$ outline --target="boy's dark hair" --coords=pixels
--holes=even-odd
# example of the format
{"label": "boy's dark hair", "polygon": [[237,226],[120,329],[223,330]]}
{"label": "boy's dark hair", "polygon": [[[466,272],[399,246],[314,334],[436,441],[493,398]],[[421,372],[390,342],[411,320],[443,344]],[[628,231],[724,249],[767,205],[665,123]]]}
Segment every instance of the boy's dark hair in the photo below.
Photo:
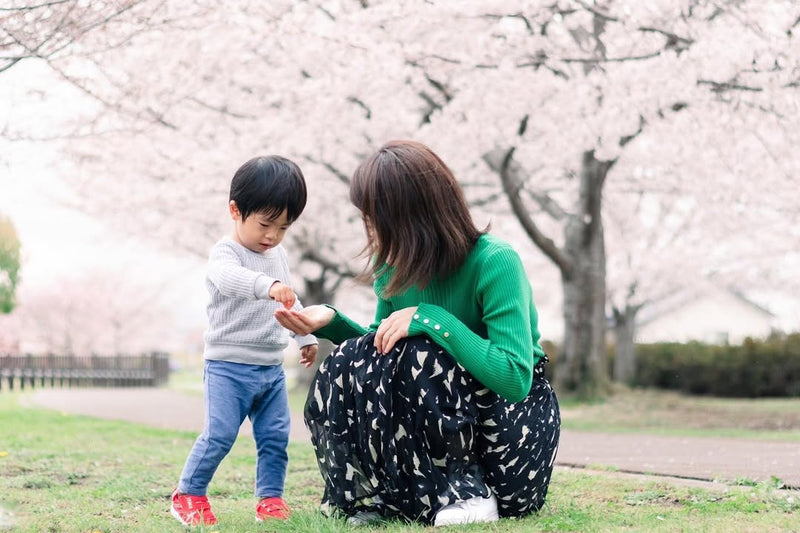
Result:
{"label": "boy's dark hair", "polygon": [[272,155],[255,157],[246,162],[236,171],[231,182],[229,201],[234,200],[244,221],[252,213],[261,213],[271,219],[278,217],[286,209],[288,222],[292,223],[298,218],[304,209],[307,199],[307,191],[304,177],[299,167],[293,162],[281,156]]}
{"label": "boy's dark hair", "polygon": [[388,297],[416,285],[422,288],[435,278],[444,278],[459,268],[482,233],[474,224],[462,191],[451,171],[439,157],[427,146],[411,141],[391,141],[383,146],[356,169],[350,184],[350,200],[362,212],[368,240],[365,251],[372,255],[371,274],[378,278],[388,266],[393,271],[383,293]]}

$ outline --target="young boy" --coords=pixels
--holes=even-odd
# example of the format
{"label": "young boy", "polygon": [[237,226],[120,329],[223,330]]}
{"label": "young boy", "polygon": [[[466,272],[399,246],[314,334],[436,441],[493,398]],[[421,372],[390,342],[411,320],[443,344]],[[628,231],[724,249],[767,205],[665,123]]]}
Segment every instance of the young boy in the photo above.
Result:
{"label": "young boy", "polygon": [[[234,224],[232,236],[223,238],[212,247],[209,257],[206,284],[210,297],[207,309],[209,325],[205,335],[204,370],[205,424],[186,461],[177,487],[172,495],[171,514],[185,526],[212,525],[217,522],[206,496],[207,488],[219,464],[233,446],[245,416],[250,418],[257,450],[255,494],[259,501],[256,507],[256,520],[286,519],[291,511],[282,498],[288,458],[287,451],[290,420],[284,371],[282,367],[284,349],[288,343],[289,332],[274,320],[274,312],[280,305],[297,310],[302,308],[290,286],[286,252],[280,244],[288,228],[301,215],[306,203],[306,186],[302,172],[295,163],[278,156],[252,158],[238,169],[231,182],[229,208]],[[301,348],[300,362],[307,368],[315,361],[318,347],[314,335],[294,337]]]}

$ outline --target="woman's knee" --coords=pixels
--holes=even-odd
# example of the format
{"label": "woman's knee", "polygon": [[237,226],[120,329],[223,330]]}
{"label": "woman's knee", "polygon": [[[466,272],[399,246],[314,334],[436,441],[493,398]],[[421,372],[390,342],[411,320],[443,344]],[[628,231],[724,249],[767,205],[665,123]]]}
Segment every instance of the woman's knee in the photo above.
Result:
{"label": "woman's knee", "polygon": [[425,336],[414,336],[405,338],[397,342],[393,350],[396,360],[396,369],[403,376],[416,375],[425,368],[427,377],[435,377],[451,371],[457,364],[454,358],[441,347]]}

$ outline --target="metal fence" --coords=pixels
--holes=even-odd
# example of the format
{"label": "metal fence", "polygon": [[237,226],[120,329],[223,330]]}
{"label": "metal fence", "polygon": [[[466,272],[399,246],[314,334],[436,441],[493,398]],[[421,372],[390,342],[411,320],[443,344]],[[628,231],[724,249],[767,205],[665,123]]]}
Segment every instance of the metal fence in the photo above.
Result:
{"label": "metal fence", "polygon": [[168,380],[169,368],[169,354],[157,352],[148,354],[107,356],[44,355],[40,356],[30,355],[13,356],[0,354],[0,391],[38,387],[153,387],[165,384]]}

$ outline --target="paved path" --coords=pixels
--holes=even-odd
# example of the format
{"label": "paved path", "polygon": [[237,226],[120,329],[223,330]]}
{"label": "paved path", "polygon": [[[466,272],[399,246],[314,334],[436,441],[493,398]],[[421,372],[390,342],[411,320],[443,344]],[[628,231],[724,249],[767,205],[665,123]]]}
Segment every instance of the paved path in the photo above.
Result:
{"label": "paved path", "polygon": [[[705,438],[620,434],[563,430],[556,464],[565,467],[610,467],[622,472],[668,476],[690,480],[714,481],[719,480],[731,481],[744,478],[757,481],[769,481],[773,476],[782,480],[789,488],[800,489],[800,443],[745,439]],[[155,427],[200,432],[203,424],[203,396],[167,389],[131,388],[127,389],[40,389],[25,397],[24,404],[39,406],[76,414],[135,422]],[[310,442],[309,435],[300,416],[295,414],[292,421],[291,439],[296,442]],[[249,422],[244,423],[240,435],[251,435]]]}

